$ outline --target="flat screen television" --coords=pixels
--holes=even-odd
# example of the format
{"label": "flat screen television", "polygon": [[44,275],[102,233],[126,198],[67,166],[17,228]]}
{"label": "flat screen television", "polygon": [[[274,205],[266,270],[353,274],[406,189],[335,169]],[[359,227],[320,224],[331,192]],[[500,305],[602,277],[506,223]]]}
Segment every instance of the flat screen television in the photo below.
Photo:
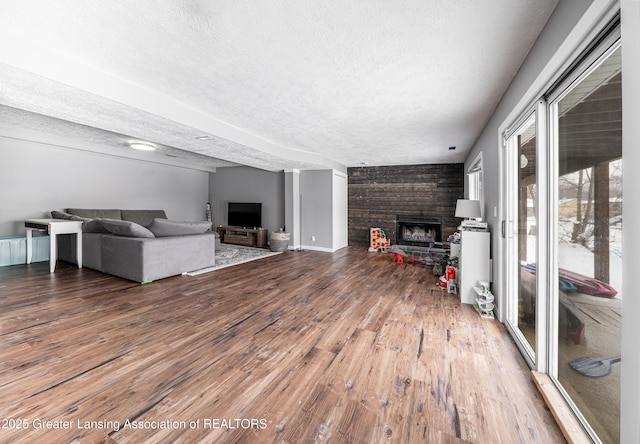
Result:
{"label": "flat screen television", "polygon": [[249,227],[261,227],[261,203],[250,203],[228,202],[228,226]]}

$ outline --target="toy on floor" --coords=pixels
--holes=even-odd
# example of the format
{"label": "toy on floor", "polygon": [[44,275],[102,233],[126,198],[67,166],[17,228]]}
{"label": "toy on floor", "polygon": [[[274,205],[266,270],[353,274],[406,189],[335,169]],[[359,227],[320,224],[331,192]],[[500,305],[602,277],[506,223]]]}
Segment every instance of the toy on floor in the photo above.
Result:
{"label": "toy on floor", "polygon": [[451,258],[445,257],[434,264],[433,272],[435,276],[439,276],[437,284],[441,289],[446,290],[450,294],[457,294],[456,274],[457,262],[457,258]]}
{"label": "toy on floor", "polygon": [[386,236],[385,232],[380,228],[370,228],[370,244],[369,251],[385,251],[390,244],[390,240]]}
{"label": "toy on floor", "polygon": [[478,281],[478,285],[473,287],[473,289],[477,296],[475,300],[474,307],[481,317],[485,318],[494,319],[494,311],[493,313],[494,305],[494,297],[490,289],[490,285],[488,281]]}
{"label": "toy on floor", "polygon": [[452,266],[447,266],[445,275],[447,280],[447,292],[450,294],[456,294],[457,292],[456,279],[456,269]]}
{"label": "toy on floor", "polygon": [[393,255],[393,259],[394,263],[398,263],[400,264],[404,263],[404,258],[409,256],[405,252],[396,246],[393,246],[386,251],[390,254]]}
{"label": "toy on floor", "polygon": [[427,261],[424,259],[418,257],[412,256],[401,249],[397,246],[394,245],[385,251],[393,256],[393,260],[395,263],[402,264],[406,262],[408,264],[412,264],[416,263],[422,265],[427,265]]}

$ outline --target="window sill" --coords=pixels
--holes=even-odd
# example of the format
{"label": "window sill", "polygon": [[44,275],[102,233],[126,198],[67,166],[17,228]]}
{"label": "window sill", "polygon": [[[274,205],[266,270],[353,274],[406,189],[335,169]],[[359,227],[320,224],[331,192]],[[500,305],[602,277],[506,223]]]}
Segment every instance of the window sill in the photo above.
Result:
{"label": "window sill", "polygon": [[593,442],[580,423],[553,382],[547,374],[539,372],[532,371],[532,379],[540,392],[553,415],[565,438],[569,443],[584,444],[592,444]]}

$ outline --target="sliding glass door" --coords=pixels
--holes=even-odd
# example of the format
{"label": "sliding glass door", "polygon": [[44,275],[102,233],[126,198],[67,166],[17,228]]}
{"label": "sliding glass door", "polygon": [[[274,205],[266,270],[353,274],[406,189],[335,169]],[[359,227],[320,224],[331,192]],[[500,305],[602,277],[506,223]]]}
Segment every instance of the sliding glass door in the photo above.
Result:
{"label": "sliding glass door", "polygon": [[509,239],[507,287],[508,286],[507,316],[506,320],[524,354],[533,365],[536,360],[536,317],[537,295],[536,250],[537,240],[537,173],[536,169],[537,145],[537,123],[536,111],[531,113],[506,140],[506,154],[508,173],[507,195],[508,194],[506,233]]}
{"label": "sliding glass door", "polygon": [[621,48],[615,44],[586,69],[577,80],[549,104],[556,162],[555,244],[557,259],[553,272],[558,291],[554,298],[555,333],[553,366],[551,373],[595,433],[605,442],[619,442],[620,394],[620,350],[622,303],[622,165]]}
{"label": "sliding glass door", "polygon": [[517,120],[504,136],[504,158],[503,192],[506,215],[503,230],[506,257],[504,275],[506,302],[505,323],[532,369],[548,374],[575,414],[595,442],[619,442],[622,297],[622,250],[623,223],[622,168],[622,104],[621,49],[618,30],[614,27],[595,42],[548,91]]}

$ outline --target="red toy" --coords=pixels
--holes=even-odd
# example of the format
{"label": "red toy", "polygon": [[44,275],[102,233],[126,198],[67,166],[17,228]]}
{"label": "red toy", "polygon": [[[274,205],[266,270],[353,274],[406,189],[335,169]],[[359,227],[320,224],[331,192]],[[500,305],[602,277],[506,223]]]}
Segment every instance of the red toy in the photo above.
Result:
{"label": "red toy", "polygon": [[395,246],[393,247],[389,248],[388,253],[393,255],[393,259],[394,263],[403,264],[404,262],[404,258],[409,256],[403,251]]}
{"label": "red toy", "polygon": [[448,281],[449,280],[454,280],[455,282],[456,276],[456,270],[455,268],[451,266],[447,266],[445,274]]}

